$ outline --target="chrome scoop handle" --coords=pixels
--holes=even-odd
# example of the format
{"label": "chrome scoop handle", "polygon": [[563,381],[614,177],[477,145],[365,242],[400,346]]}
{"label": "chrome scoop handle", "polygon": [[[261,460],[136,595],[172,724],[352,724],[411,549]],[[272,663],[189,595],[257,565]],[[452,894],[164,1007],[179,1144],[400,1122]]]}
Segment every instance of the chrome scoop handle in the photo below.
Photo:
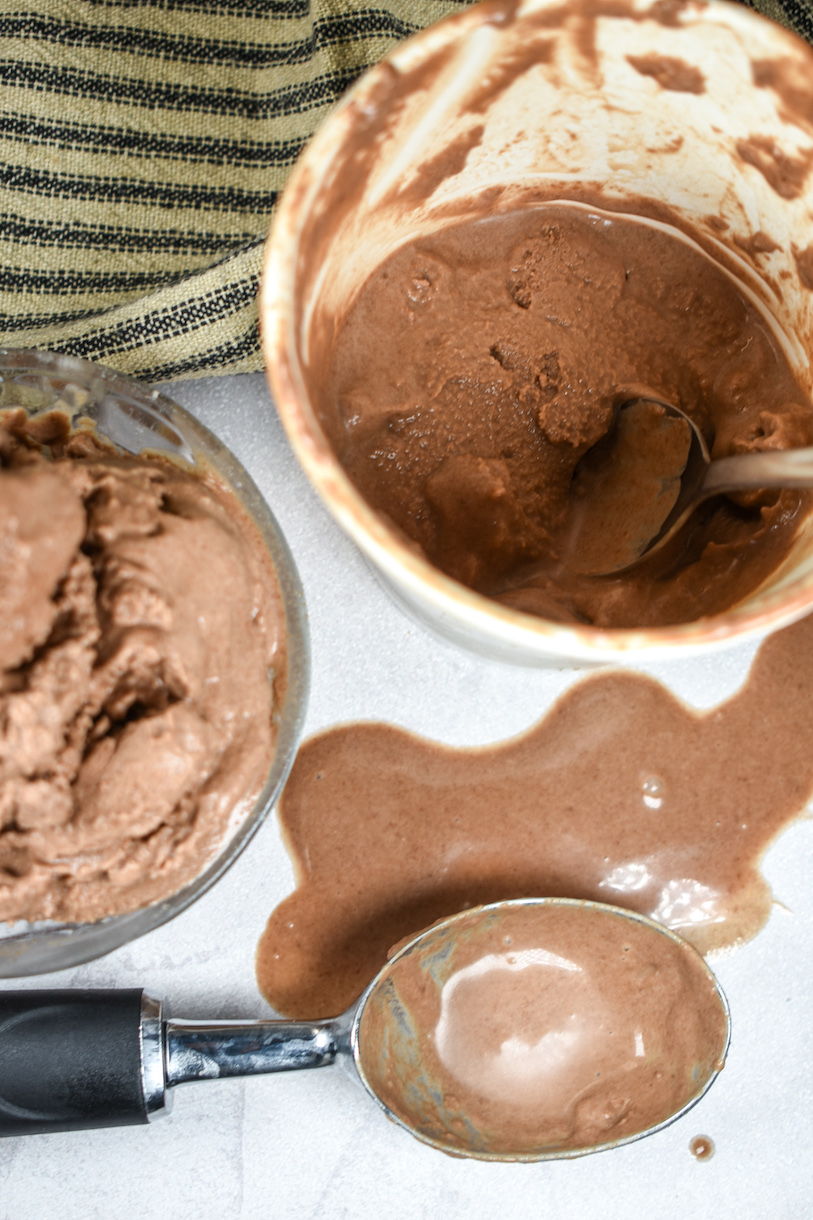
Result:
{"label": "chrome scoop handle", "polygon": [[234,1022],[170,1020],[164,1024],[166,1075],[166,1087],[197,1080],[278,1072],[325,1066],[334,1063],[339,1050],[340,1039],[336,1021],[324,1021],[312,1023],[264,1020]]}
{"label": "chrome scoop handle", "polygon": [[140,990],[68,990],[0,991],[0,1137],[146,1123],[170,1109],[173,1086],[190,1081],[319,1067],[333,1063],[341,1050],[349,1046],[349,1016],[311,1023],[271,1020],[199,1021],[165,1019],[163,1002]]}

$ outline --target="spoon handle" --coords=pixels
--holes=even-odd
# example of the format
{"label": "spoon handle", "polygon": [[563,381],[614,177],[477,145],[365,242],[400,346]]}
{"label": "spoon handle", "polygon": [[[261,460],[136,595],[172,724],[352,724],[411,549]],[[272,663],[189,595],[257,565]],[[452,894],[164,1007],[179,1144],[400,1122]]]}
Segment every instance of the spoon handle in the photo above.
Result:
{"label": "spoon handle", "polygon": [[713,461],[709,466],[703,479],[702,490],[704,496],[738,490],[770,488],[813,488],[813,448],[807,447],[798,449],[768,450],[731,456]]}
{"label": "spoon handle", "polygon": [[135,990],[29,990],[0,992],[0,1137],[146,1123],[171,1109],[172,1086],[189,1081],[318,1067],[333,1063],[346,1044],[350,1026],[348,1017],[310,1023],[272,1020],[208,1021],[165,1020],[162,1001]]}

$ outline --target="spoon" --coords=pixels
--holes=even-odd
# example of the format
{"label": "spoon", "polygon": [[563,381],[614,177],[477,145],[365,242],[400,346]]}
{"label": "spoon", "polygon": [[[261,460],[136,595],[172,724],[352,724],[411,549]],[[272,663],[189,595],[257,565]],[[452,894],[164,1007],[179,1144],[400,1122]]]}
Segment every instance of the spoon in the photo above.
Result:
{"label": "spoon", "polygon": [[398,949],[355,1004],[339,1018],[315,1021],[194,1021],[169,1019],[159,1002],[140,990],[0,992],[0,1136],[148,1122],[169,1109],[173,1088],[185,1082],[339,1064],[361,1083],[387,1116],[422,1141],[452,1154],[494,1160],[537,1160],[576,1156],[630,1142],[671,1123],[699,1100],[722,1068],[729,1045],[728,1003],[701,956],[679,936],[643,916],[599,903],[553,898],[506,901],[470,910],[437,923]]}
{"label": "spoon", "polygon": [[[669,541],[703,501],[715,495],[753,489],[813,487],[813,448],[762,451],[711,460],[702,432],[688,415],[670,403],[648,396],[628,401],[619,408],[610,434],[584,457],[576,478],[576,508],[571,521],[568,546],[583,574],[612,576],[642,562]],[[685,464],[679,454],[686,449]]]}

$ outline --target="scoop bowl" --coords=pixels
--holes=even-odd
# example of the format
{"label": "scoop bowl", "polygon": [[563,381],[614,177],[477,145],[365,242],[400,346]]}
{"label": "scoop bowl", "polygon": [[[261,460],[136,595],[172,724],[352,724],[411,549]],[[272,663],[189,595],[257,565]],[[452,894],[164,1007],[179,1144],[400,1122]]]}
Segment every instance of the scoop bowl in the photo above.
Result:
{"label": "scoop bowl", "polygon": [[572,1158],[634,1142],[674,1122],[702,1097],[722,1069],[730,1038],[729,1005],[702,957],[681,938],[650,919],[612,906],[576,899],[542,898],[507,901],[473,909],[436,924],[398,951],[360,999],[353,1020],[350,1045],[361,1082],[390,1118],[422,1141],[449,1154],[487,1160],[530,1161]]}

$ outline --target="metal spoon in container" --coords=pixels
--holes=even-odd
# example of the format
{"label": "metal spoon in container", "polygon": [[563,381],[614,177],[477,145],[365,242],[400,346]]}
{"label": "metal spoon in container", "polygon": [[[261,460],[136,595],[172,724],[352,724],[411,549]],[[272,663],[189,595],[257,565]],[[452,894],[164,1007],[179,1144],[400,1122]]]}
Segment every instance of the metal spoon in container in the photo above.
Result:
{"label": "metal spoon in container", "polygon": [[681,938],[644,916],[593,902],[551,898],[506,901],[470,910],[435,924],[396,951],[355,1005],[339,1018],[315,1021],[196,1021],[168,1019],[160,1003],[141,991],[0,991],[0,1136],[147,1122],[168,1109],[174,1088],[185,1082],[339,1064],[358,1080],[388,1117],[428,1144],[452,1154],[494,1160],[536,1160],[572,1157],[634,1141],[672,1122],[698,1101],[723,1067],[731,1030],[727,1003],[704,959]]}
{"label": "metal spoon in container", "polygon": [[574,569],[589,575],[609,575],[621,572],[646,559],[670,540],[702,502],[715,495],[747,490],[813,488],[813,448],[762,451],[711,460],[703,435],[691,418],[676,406],[656,398],[641,397],[622,404],[608,435],[583,457],[574,479],[574,509],[569,525],[567,545]]}

